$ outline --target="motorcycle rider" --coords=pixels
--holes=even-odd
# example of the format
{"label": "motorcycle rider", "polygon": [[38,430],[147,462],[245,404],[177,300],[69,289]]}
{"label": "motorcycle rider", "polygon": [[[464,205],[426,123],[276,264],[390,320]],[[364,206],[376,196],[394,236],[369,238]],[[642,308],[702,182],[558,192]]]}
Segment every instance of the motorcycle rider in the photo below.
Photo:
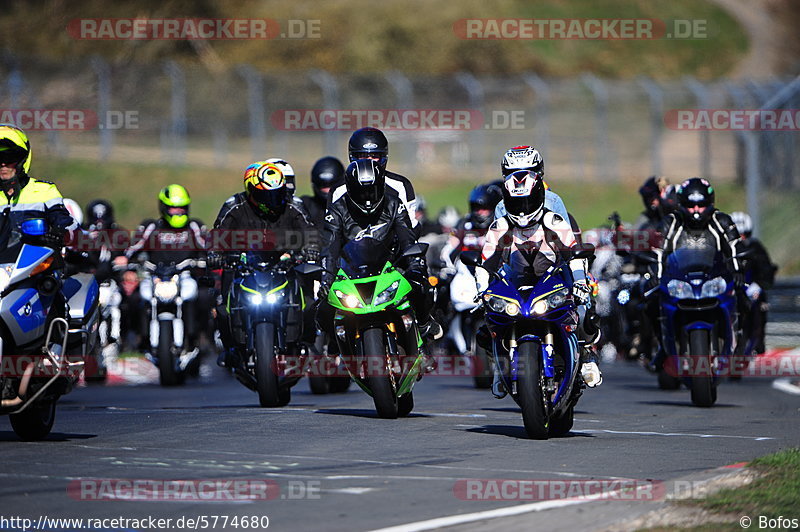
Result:
{"label": "motorcycle rider", "polygon": [[[416,242],[416,237],[410,227],[406,208],[396,193],[386,183],[385,170],[381,163],[372,159],[357,159],[348,166],[345,172],[346,193],[331,203],[325,216],[322,247],[322,266],[324,270],[318,295],[319,302],[318,323],[328,334],[332,334],[333,309],[327,302],[327,297],[337,269],[342,248],[349,241],[369,237],[391,249],[397,239],[397,249],[402,252]],[[436,339],[442,335],[441,327],[431,316],[433,302],[427,278],[427,268],[422,258],[413,258],[404,275],[413,287],[409,299],[418,317],[421,335]],[[434,367],[434,360],[425,354],[425,369],[429,371]]]}
{"label": "motorcycle rider", "polygon": [[0,124],[0,188],[3,192],[0,196],[0,212],[6,214],[10,222],[6,227],[18,234],[21,223],[29,218],[44,218],[48,227],[48,233],[35,238],[37,244],[60,250],[66,240],[73,240],[75,231],[79,230],[79,225],[72,217],[64,204],[62,196],[53,182],[32,178],[29,174],[32,159],[30,142],[25,132],[13,125]]}
{"label": "motorcycle rider", "polygon": [[469,213],[461,219],[451,233],[447,243],[441,253],[441,259],[449,270],[447,273],[455,274],[455,266],[454,261],[461,252],[471,250],[479,251],[483,248],[485,236],[493,220],[493,213],[502,196],[499,188],[493,184],[483,184],[475,187],[471,192],[469,198]]}
{"label": "motorcycle rider", "polygon": [[[280,165],[262,160],[249,164],[244,173],[244,190],[228,198],[222,206],[214,224],[214,230],[235,232],[252,231],[261,233],[262,237],[271,235],[277,237],[274,247],[267,252],[278,257],[287,257],[291,253],[302,253],[307,260],[316,260],[319,255],[319,246],[315,228],[287,192],[287,182]],[[221,294],[217,297],[216,312],[218,329],[225,349],[217,363],[222,366],[232,368],[239,364],[232,334],[232,322],[225,303],[234,279],[235,271],[230,268],[226,257],[231,258],[248,249],[224,249],[216,248],[209,254],[209,267],[214,268],[222,267]],[[308,304],[304,316],[304,334],[314,336],[313,313]],[[302,236],[301,241],[291,242],[290,233],[295,234],[299,232]]]}
{"label": "motorcycle rider", "polygon": [[[349,139],[348,146],[349,161],[353,162],[359,159],[371,159],[379,163],[383,170],[386,185],[395,190],[402,204],[406,209],[411,228],[415,231],[415,236],[419,238],[419,225],[415,215],[416,211],[416,198],[413,187],[409,179],[401,175],[385,170],[388,162],[388,142],[383,132],[376,128],[370,127],[364,127],[354,132]],[[330,199],[331,203],[336,202],[348,191],[343,184],[334,189]]]}
{"label": "motorcycle rider", "polygon": [[311,179],[313,195],[306,195],[301,197],[302,203],[309,218],[315,226],[321,227],[331,191],[342,183],[344,179],[344,167],[338,158],[331,156],[326,156],[316,161],[311,171]]}
{"label": "motorcycle rider", "polygon": [[745,323],[743,327],[747,332],[747,337],[755,340],[755,354],[761,354],[765,353],[765,330],[768,310],[767,291],[772,288],[778,267],[773,264],[765,247],[760,241],[752,236],[753,225],[751,217],[747,213],[738,211],[730,215],[741,236],[740,249],[747,253],[747,257],[743,262],[743,269],[746,279],[749,283],[745,292],[748,298],[752,301],[751,310],[746,316]]}
{"label": "motorcycle rider", "polygon": [[[715,208],[715,189],[705,178],[693,177],[683,182],[677,189],[678,209],[665,218],[665,229],[663,243],[656,251],[657,260],[655,272],[651,275],[648,283],[649,295],[646,311],[652,323],[656,325],[656,337],[660,339],[660,304],[654,295],[665,270],[668,256],[677,249],[690,246],[696,248],[700,247],[712,249],[722,253],[731,265],[736,289],[741,293],[744,282],[744,274],[737,254],[741,252],[739,231],[730,216]],[[653,365],[657,370],[663,362],[665,353],[662,345]]]}
{"label": "motorcycle rider", "polygon": [[[493,222],[488,230],[482,252],[482,268],[476,268],[476,278],[479,295],[489,287],[490,272],[498,272],[505,260],[516,271],[532,268],[532,275],[539,279],[562,256],[564,251],[577,249],[580,245],[568,220],[545,207],[545,186],[540,172],[522,170],[510,174],[504,183],[503,198],[507,213]],[[582,353],[581,375],[589,388],[602,384],[602,375],[597,364],[595,352],[588,346],[592,339],[585,329],[585,312],[591,301],[591,289],[588,285],[584,259],[571,259],[568,263],[573,276],[573,295],[579,303],[579,313],[582,317],[578,333],[587,344]],[[501,384],[499,371],[496,367],[493,388],[494,395],[501,399],[506,393]]]}
{"label": "motorcycle rider", "polygon": [[441,235],[441,226],[436,222],[428,218],[427,213],[427,205],[426,201],[423,197],[418,195],[416,198],[415,218],[418,224],[418,233],[421,236],[436,235]]}
{"label": "motorcycle rider", "polygon": [[[140,225],[133,238],[133,243],[125,250],[124,254],[114,260],[115,264],[123,266],[132,260],[139,262],[145,260],[157,264],[177,264],[187,259],[203,260],[206,255],[206,228],[202,221],[189,217],[191,198],[186,188],[177,184],[171,184],[160,190],[158,197],[159,220],[145,219]],[[204,329],[207,314],[210,308],[210,299],[206,290],[198,290],[193,286],[184,289],[198,294],[196,300],[184,300],[184,317],[186,333],[190,346],[197,346],[200,332]],[[152,291],[152,279],[147,282],[143,281],[139,286],[143,304],[148,305]],[[141,318],[140,331],[146,331],[150,312],[143,312]],[[181,283],[197,285],[195,278],[186,276],[181,278]]]}

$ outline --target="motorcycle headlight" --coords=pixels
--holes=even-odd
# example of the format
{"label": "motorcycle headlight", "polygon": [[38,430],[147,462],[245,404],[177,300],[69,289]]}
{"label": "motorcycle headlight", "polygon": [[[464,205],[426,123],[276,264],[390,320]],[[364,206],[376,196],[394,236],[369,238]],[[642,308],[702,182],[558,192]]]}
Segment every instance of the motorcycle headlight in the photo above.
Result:
{"label": "motorcycle headlight", "polygon": [[505,311],[508,315],[513,316],[519,314],[520,310],[520,308],[518,304],[514,302],[507,302],[505,306]]}
{"label": "motorcycle headlight", "polygon": [[547,297],[547,304],[549,308],[555,308],[559,307],[565,303],[570,293],[569,289],[563,288]]}
{"label": "motorcycle headlight", "polygon": [[673,279],[668,282],[667,286],[669,295],[672,297],[679,299],[689,299],[694,298],[694,293],[691,285],[687,282]]}
{"label": "motorcycle headlight", "polygon": [[255,305],[260,305],[264,299],[264,297],[259,293],[252,293],[248,294],[250,302]]}
{"label": "motorcycle headlight", "polygon": [[161,281],[156,284],[154,288],[154,295],[160,300],[165,302],[173,300],[178,295],[178,284],[174,279],[169,281]]}
{"label": "motorcycle headlight", "polygon": [[345,294],[344,292],[337,290],[335,293],[344,306],[348,308],[359,308],[363,306],[359,300],[355,295],[349,294]]}
{"label": "motorcycle headlight", "polygon": [[533,304],[533,309],[532,309],[535,314],[540,315],[546,313],[548,310],[548,303],[546,299],[542,299]]}
{"label": "motorcycle headlight", "polygon": [[630,301],[630,291],[627,289],[623,289],[618,292],[617,296],[617,300],[619,304],[624,306],[625,305]]}
{"label": "motorcycle headlight", "polygon": [[373,305],[380,305],[388,302],[392,300],[395,296],[399,287],[399,282],[395,281],[387,288],[380,293],[374,300]]}
{"label": "motorcycle headlight", "polygon": [[702,297],[715,297],[720,295],[724,293],[727,289],[727,283],[724,278],[720,276],[705,282],[702,287],[701,294]]}
{"label": "motorcycle headlight", "polygon": [[506,307],[509,302],[501,298],[495,296],[489,295],[485,295],[485,301],[488,306],[493,312],[500,313],[506,312]]}

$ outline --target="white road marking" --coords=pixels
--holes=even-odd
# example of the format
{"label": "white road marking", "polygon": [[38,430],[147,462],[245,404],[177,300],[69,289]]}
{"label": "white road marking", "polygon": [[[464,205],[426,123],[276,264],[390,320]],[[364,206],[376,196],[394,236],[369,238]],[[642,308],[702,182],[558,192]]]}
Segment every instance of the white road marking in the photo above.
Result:
{"label": "white road marking", "polygon": [[613,492],[608,492],[585,496],[586,497],[568,499],[543,501],[532,503],[466,514],[460,514],[427,520],[374,530],[370,532],[416,532],[437,529],[467,523],[511,516],[588,503],[598,499],[607,498],[615,493],[620,493],[624,490],[617,490]]}
{"label": "white road marking", "polygon": [[686,437],[711,438],[745,439],[758,441],[771,440],[776,439],[771,437],[759,436],[726,435],[720,434],[679,433],[665,433],[650,431],[623,431],[607,429],[583,429],[579,432],[597,433],[626,434],[648,436]]}
{"label": "white road marking", "polygon": [[773,388],[786,393],[794,395],[800,395],[800,386],[793,384],[791,380],[787,378],[783,379],[778,379],[772,382],[772,386]]}
{"label": "white road marking", "polygon": [[335,493],[351,494],[356,495],[361,495],[372,491],[376,491],[376,488],[360,487],[347,487],[349,488],[327,489],[321,489],[322,492]]}

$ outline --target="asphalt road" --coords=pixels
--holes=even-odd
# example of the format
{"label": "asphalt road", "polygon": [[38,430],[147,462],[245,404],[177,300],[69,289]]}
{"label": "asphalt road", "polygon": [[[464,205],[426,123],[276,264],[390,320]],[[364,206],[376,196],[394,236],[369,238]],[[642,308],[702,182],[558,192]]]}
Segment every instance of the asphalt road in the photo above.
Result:
{"label": "asphalt road", "polygon": [[[454,488],[461,479],[632,479],[669,480],[748,459],[800,443],[800,398],[772,389],[771,379],[759,378],[721,385],[718,404],[710,410],[691,407],[688,390],[669,392],[657,390],[654,377],[635,365],[619,363],[605,366],[605,381],[600,389],[587,391],[578,406],[575,427],[567,437],[546,441],[525,440],[520,413],[511,399],[495,400],[487,390],[473,390],[470,379],[462,377],[426,378],[417,385],[415,414],[406,419],[377,420],[369,397],[353,386],[345,395],[314,396],[304,380],[296,386],[290,406],[279,409],[258,409],[256,396],[216,368],[206,382],[190,381],[185,387],[166,389],[155,385],[82,387],[61,400],[53,433],[43,442],[19,443],[6,420],[0,421],[0,442],[4,455],[0,486],[0,518],[147,518],[193,518],[207,516],[268,516],[271,530],[367,530],[530,503],[526,501],[462,501]],[[207,502],[201,501],[82,500],[96,492],[69,491],[82,479],[234,480],[247,479],[275,482],[272,500]],[[557,524],[542,525],[545,512],[526,518],[527,528],[566,529],[594,522],[581,507],[563,509]],[[131,493],[113,489],[105,493],[127,498]],[[243,529],[229,521],[226,530]],[[215,529],[224,529],[219,517]]]}

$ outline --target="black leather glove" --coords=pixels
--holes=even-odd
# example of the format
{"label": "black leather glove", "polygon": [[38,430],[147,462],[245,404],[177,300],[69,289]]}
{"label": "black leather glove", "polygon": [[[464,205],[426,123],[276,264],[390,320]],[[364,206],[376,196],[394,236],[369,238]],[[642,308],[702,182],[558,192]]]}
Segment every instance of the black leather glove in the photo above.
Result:
{"label": "black leather glove", "polygon": [[743,272],[736,271],[738,272],[734,272],[733,276],[734,284],[737,289],[741,289],[744,287],[745,283],[745,276]]}
{"label": "black leather glove", "polygon": [[319,261],[320,253],[318,249],[304,249],[304,254],[306,261],[313,262],[315,263]]}

